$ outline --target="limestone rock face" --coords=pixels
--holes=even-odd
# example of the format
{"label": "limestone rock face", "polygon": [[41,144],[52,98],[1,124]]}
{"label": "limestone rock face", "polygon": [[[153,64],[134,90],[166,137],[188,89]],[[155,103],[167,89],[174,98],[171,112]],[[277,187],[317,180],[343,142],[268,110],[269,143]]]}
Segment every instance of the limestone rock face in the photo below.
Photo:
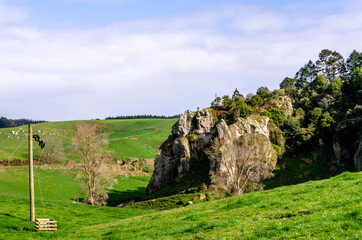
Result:
{"label": "limestone rock face", "polygon": [[185,137],[189,132],[191,128],[191,122],[194,116],[194,112],[190,111],[192,110],[186,110],[185,113],[180,116],[179,120],[172,128],[172,134],[177,137]]}
{"label": "limestone rock face", "polygon": [[270,101],[270,106],[271,108],[274,107],[278,109],[283,111],[286,116],[291,116],[293,113],[293,107],[291,98],[288,96],[279,96],[279,98],[278,99],[274,99]]}
{"label": "limestone rock face", "polygon": [[[251,180],[256,182],[261,181],[270,176],[270,172],[274,170],[277,160],[275,153],[271,146],[271,143],[269,139],[269,133],[267,126],[269,119],[268,117],[256,116],[250,116],[246,118],[239,118],[236,123],[228,126],[225,121],[221,120],[219,124],[216,126],[218,134],[217,138],[221,144],[218,150],[221,157],[217,159],[210,157],[210,170],[215,171],[224,172],[226,178],[232,178],[229,172],[232,165],[235,164],[235,159],[239,159],[236,161],[242,161],[240,157],[242,155],[244,159],[249,157],[249,161],[253,161],[257,165],[259,170],[254,171],[250,176]],[[242,140],[241,139],[248,139],[248,141],[241,145],[235,143]],[[229,169],[227,172],[227,165]],[[261,171],[265,172],[265,174],[261,172]],[[247,159],[243,161],[248,161]]]}
{"label": "limestone rock face", "polygon": [[357,171],[362,171],[362,136],[361,136],[358,141],[358,146],[354,156],[354,161],[355,167]]}
{"label": "limestone rock face", "polygon": [[333,143],[333,149],[335,154],[337,166],[340,167],[345,165],[344,160],[349,159],[351,156],[350,152],[345,148],[337,141]]}
{"label": "limestone rock face", "polygon": [[[274,169],[276,162],[276,158],[269,139],[269,133],[267,126],[269,118],[261,116],[250,116],[246,118],[240,118],[234,123],[229,125],[223,120],[217,121],[207,108],[195,113],[189,110],[180,116],[179,120],[172,128],[172,134],[162,145],[155,159],[155,168],[147,189],[147,194],[151,194],[164,187],[174,182],[176,178],[184,177],[193,169],[203,164],[212,171],[224,171],[223,166],[234,157],[236,145],[232,143],[243,137],[252,136],[256,139],[250,146],[246,146],[246,150],[250,148],[256,149],[255,154],[262,156],[266,163],[267,168]],[[222,141],[221,151],[222,157],[217,159],[213,158],[207,153],[216,140]],[[253,180],[261,181],[268,176],[255,176]]]}
{"label": "limestone rock face", "polygon": [[211,130],[215,125],[214,121],[213,123],[213,118],[212,116],[207,109],[203,109],[205,110],[198,111],[196,114],[197,128],[200,134],[201,133],[209,133]]}

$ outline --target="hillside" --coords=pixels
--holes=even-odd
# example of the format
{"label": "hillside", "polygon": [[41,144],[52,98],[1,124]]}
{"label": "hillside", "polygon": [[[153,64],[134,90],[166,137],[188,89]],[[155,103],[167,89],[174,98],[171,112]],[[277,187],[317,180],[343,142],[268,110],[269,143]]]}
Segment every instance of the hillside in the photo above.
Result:
{"label": "hillside", "polygon": [[[132,119],[130,120],[106,120],[84,121],[50,122],[37,124],[33,125],[33,132],[38,134],[42,137],[49,135],[59,136],[62,141],[66,153],[70,152],[71,137],[74,135],[76,127],[80,123],[85,122],[102,125],[104,130],[108,135],[109,147],[115,157],[119,159],[128,157],[143,158],[147,158],[152,159],[156,155],[158,147],[169,134],[171,127],[176,121],[176,119]],[[28,158],[27,147],[27,126],[0,129],[0,160],[9,159],[17,159],[24,160]],[[67,155],[68,159],[71,159],[70,154]]]}
{"label": "hillside", "polygon": [[[197,204],[177,209],[159,212],[155,212],[126,208],[112,208],[75,204],[66,199],[53,200],[45,200],[45,210],[46,216],[55,218],[58,222],[58,231],[53,233],[44,232],[40,233],[33,231],[33,223],[28,222],[28,200],[16,194],[5,194],[1,191],[0,206],[2,210],[0,217],[0,237],[4,239],[39,239],[43,238],[62,239],[227,239],[292,239],[296,238],[307,239],[361,239],[362,213],[362,173],[345,173],[327,180],[315,181],[297,185],[277,188],[272,190],[251,193],[246,195]],[[42,210],[38,208],[38,214],[42,215]],[[39,207],[41,202],[37,201]]]}

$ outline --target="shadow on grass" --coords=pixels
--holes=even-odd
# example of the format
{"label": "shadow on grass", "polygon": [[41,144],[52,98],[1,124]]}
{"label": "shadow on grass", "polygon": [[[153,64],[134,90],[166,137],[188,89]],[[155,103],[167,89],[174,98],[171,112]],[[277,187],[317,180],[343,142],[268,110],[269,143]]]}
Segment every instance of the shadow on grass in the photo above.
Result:
{"label": "shadow on grass", "polygon": [[0,223],[3,219],[4,221],[4,223],[1,227],[8,231],[28,231],[35,232],[34,223],[29,221],[29,219],[25,219],[18,217],[12,215],[7,213],[0,213]]}
{"label": "shadow on grass", "polygon": [[142,200],[145,196],[146,198],[146,187],[137,187],[137,189],[133,190],[128,190],[122,191],[112,190],[108,192],[108,197],[109,195],[108,201],[107,199],[108,206],[116,206],[120,204],[131,200],[138,201]]}
{"label": "shadow on grass", "polygon": [[8,217],[14,218],[22,221],[28,221],[28,219],[25,219],[18,217],[12,215],[7,213],[0,213],[0,215],[2,215]]}
{"label": "shadow on grass", "polygon": [[334,158],[334,153],[331,151],[326,151],[320,152],[316,151],[314,152],[309,152],[301,154],[297,156],[291,157],[287,157],[281,160],[278,164],[280,169],[274,171],[274,177],[263,182],[265,190],[272,189],[278,187],[298,184],[310,181],[321,180],[330,178],[339,174],[346,171],[355,171],[352,165],[346,163],[346,165],[342,167],[338,167],[330,160]]}

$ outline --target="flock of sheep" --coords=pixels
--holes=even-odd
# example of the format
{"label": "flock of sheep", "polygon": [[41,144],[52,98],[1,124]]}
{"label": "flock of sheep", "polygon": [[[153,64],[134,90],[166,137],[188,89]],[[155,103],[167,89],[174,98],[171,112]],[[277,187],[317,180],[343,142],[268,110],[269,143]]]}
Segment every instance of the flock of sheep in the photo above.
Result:
{"label": "flock of sheep", "polygon": [[[9,140],[14,139],[21,139],[24,137],[28,136],[27,130],[26,132],[23,128],[18,128],[17,130],[13,130],[8,132],[0,132],[0,136],[2,135],[7,136],[8,141]],[[39,130],[37,130],[36,133],[40,135],[58,135],[59,137],[59,133],[52,132],[44,130],[43,131]],[[65,131],[64,135],[68,135],[67,131],[65,130],[63,131]],[[70,131],[72,131],[71,129]]]}

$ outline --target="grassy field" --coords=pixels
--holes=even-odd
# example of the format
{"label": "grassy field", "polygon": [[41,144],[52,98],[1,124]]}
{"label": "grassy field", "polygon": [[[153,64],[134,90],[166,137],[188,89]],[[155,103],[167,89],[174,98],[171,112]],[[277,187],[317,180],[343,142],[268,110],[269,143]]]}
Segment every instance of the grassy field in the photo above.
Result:
{"label": "grassy field", "polygon": [[[113,155],[119,159],[130,157],[141,158],[154,158],[157,152],[158,148],[171,132],[171,128],[177,119],[133,119],[131,120],[106,120],[55,122],[43,123],[33,125],[33,133],[38,133],[41,137],[47,135],[55,135],[61,138],[66,153],[68,153],[68,159],[71,159],[70,155],[71,139],[75,132],[77,125],[83,122],[87,122],[91,124],[100,124],[108,136],[109,142],[109,147]],[[24,160],[28,158],[27,147],[27,125],[21,127],[0,129],[0,160],[9,159],[19,159]],[[38,146],[34,145],[35,151],[38,151]]]}
{"label": "grassy field", "polygon": [[[150,211],[134,209],[124,209],[112,207],[102,207],[86,205],[78,203],[72,199],[77,195],[80,182],[75,178],[69,174],[69,170],[45,170],[36,168],[34,181],[35,187],[35,196],[36,218],[55,218],[58,222],[58,229],[57,238],[63,238],[68,236],[70,231],[74,231],[80,226],[95,225],[150,213]],[[0,169],[0,239],[24,239],[36,237],[47,236],[48,233],[34,234],[34,223],[29,222],[29,209],[28,168],[24,167],[4,167]],[[119,177],[118,182],[110,193],[110,205],[119,203],[132,197],[144,197],[146,187],[150,177],[131,177]],[[39,180],[41,184],[41,191],[39,185]]]}
{"label": "grassy field", "polygon": [[[41,182],[46,181],[46,185],[42,187],[45,216],[55,218],[58,222],[58,232],[34,232],[34,223],[29,222],[29,205],[27,197],[27,190],[26,168],[2,168],[0,178],[0,239],[156,239],[297,239],[362,239],[362,173],[344,173],[331,179],[318,181],[313,181],[297,185],[282,187],[262,192],[256,192],[237,197],[201,203],[176,209],[158,212],[138,209],[90,206],[71,202],[78,184],[71,176],[65,175],[57,170],[40,170],[39,174]],[[115,189],[120,198],[127,198],[132,195],[140,195],[147,182],[143,177],[120,179]],[[36,213],[38,217],[44,217],[43,209],[38,192],[36,203]]]}

